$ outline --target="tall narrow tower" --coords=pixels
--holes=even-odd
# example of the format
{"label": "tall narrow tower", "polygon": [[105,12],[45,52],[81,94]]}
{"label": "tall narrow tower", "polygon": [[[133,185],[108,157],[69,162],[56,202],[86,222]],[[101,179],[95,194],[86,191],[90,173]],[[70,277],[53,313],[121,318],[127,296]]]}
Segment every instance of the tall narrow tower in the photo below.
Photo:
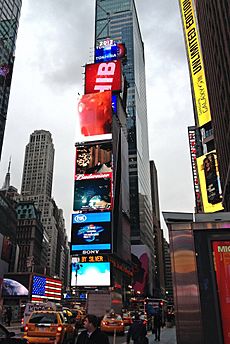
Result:
{"label": "tall narrow tower", "polygon": [[153,261],[154,257],[153,249],[154,245],[151,195],[149,157],[146,93],[144,47],[142,39],[134,0],[96,0],[95,37],[95,47],[99,42],[109,38],[119,43],[124,43],[127,51],[127,61],[123,69],[124,74],[129,86],[127,96],[127,106],[126,110],[127,114],[129,157],[129,175],[130,197],[131,233],[131,241],[133,245],[146,244],[150,249]]}
{"label": "tall narrow tower", "polygon": [[20,12],[22,0],[1,0],[0,3],[0,159],[1,157],[2,147],[6,121],[10,91],[14,60],[15,45],[17,34]]}

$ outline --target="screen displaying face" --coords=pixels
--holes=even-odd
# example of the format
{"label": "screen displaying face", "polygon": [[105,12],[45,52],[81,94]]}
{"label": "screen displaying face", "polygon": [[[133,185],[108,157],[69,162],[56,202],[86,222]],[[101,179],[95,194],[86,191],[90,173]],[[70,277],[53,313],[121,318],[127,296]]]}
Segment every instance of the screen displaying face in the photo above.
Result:
{"label": "screen displaying face", "polygon": [[110,263],[108,262],[84,263],[80,263],[74,258],[72,259],[71,270],[71,286],[110,286]]}

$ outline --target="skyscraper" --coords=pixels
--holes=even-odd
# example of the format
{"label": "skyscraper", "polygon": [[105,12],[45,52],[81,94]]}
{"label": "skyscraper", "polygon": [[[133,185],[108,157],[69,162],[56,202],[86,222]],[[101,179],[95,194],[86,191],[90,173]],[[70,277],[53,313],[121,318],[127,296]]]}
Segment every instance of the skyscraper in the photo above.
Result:
{"label": "skyscraper", "polygon": [[8,104],[10,92],[11,80],[13,69],[14,59],[15,45],[17,34],[20,12],[22,0],[1,0],[0,3],[0,159],[1,157],[2,147],[7,114]]}
{"label": "skyscraper", "polygon": [[147,117],[146,94],[145,72],[144,49],[144,45],[142,39],[134,0],[96,0],[95,37],[95,47],[99,42],[109,38],[119,43],[124,43],[127,51],[127,61],[123,68],[123,72],[128,83],[127,102],[127,106],[126,110],[127,114],[129,156],[129,175],[130,197],[131,238],[132,244],[144,244],[148,245],[152,253],[152,261],[154,258],[153,249],[154,245],[152,215],[151,193],[150,180],[149,158],[148,135]]}
{"label": "skyscraper", "polygon": [[230,76],[229,72],[230,68],[230,22],[229,18],[230,14],[230,10],[229,1],[225,0],[220,0],[216,1],[212,0],[197,0],[195,5],[197,16],[200,37],[205,70],[212,118],[213,131],[218,158],[221,182],[223,194],[223,202],[226,211],[230,211]]}

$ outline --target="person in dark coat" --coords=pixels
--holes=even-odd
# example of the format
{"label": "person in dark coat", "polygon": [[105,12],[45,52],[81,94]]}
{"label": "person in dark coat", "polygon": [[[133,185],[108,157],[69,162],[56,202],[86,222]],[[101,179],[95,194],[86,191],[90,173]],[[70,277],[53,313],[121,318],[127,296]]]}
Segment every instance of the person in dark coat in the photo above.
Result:
{"label": "person in dark coat", "polygon": [[155,335],[155,341],[160,341],[160,337],[162,322],[162,314],[160,310],[158,310],[155,315],[154,318],[154,327],[153,332]]}
{"label": "person in dark coat", "polygon": [[109,340],[107,335],[101,331],[98,327],[98,320],[96,316],[91,314],[87,314],[83,321],[83,325],[86,330],[81,332],[78,337],[77,342],[77,344],[109,344]]}
{"label": "person in dark coat", "polygon": [[130,327],[128,331],[127,338],[127,344],[131,343],[130,342],[130,338],[132,338],[134,344],[143,344],[147,342],[148,344],[148,340],[146,336],[147,334],[147,332],[146,327],[141,319],[140,319],[138,314],[136,314],[135,317],[135,319],[133,323]]}
{"label": "person in dark coat", "polygon": [[6,315],[7,325],[10,326],[12,317],[12,311],[11,307],[8,307],[6,311]]}

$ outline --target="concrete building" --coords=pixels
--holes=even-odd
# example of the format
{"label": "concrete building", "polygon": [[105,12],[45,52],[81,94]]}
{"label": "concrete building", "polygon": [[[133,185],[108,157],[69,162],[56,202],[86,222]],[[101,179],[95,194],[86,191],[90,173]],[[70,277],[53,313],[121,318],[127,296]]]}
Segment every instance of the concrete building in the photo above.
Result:
{"label": "concrete building", "polygon": [[166,299],[170,302],[173,302],[173,290],[172,275],[171,260],[170,256],[170,252],[169,243],[165,240],[167,239],[163,239],[164,255],[164,266],[165,284],[165,295]]}
{"label": "concrete building", "polygon": [[[126,113],[127,113],[128,142],[129,156],[129,179],[130,201],[131,241],[133,245],[147,245],[146,251],[150,250],[151,256],[151,266],[154,261],[154,241],[153,232],[152,213],[149,158],[147,118],[146,95],[144,48],[134,0],[96,0],[96,7],[95,30],[95,47],[101,42],[109,38],[119,43],[124,43],[127,51],[127,60],[123,67],[123,72],[128,84]],[[150,269],[149,280],[149,294],[153,293],[153,271]]]}
{"label": "concrete building", "polygon": [[11,81],[13,71],[15,47],[21,7],[22,0],[2,0],[0,3],[0,160],[1,156],[4,134],[10,93]]}

